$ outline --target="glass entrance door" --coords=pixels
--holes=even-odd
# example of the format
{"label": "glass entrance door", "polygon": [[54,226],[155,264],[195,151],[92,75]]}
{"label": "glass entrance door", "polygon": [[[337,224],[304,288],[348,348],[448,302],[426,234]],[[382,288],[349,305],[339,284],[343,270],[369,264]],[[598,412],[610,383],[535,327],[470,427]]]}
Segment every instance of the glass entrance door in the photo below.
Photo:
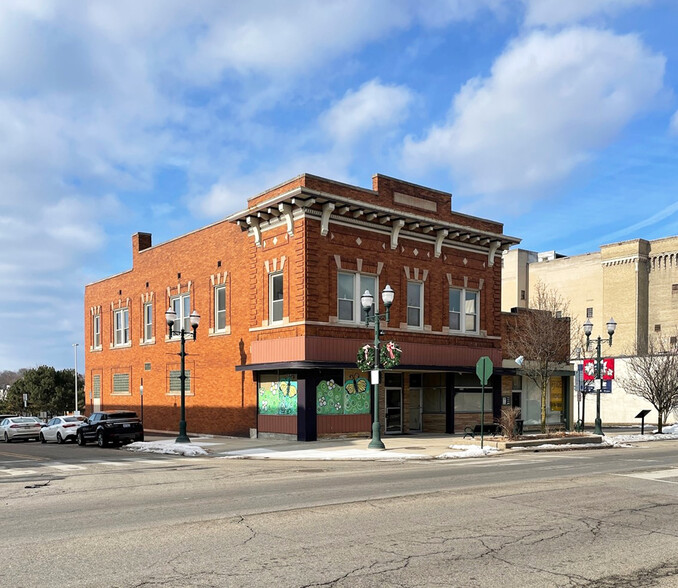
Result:
{"label": "glass entrance door", "polygon": [[421,432],[422,428],[422,397],[423,393],[422,388],[413,388],[411,387],[409,391],[409,432]]}
{"label": "glass entrance door", "polygon": [[388,372],[384,373],[385,393],[385,433],[402,433],[403,425],[402,402],[402,373]]}
{"label": "glass entrance door", "polygon": [[385,419],[386,417],[386,433],[402,433],[402,388],[386,388]]}

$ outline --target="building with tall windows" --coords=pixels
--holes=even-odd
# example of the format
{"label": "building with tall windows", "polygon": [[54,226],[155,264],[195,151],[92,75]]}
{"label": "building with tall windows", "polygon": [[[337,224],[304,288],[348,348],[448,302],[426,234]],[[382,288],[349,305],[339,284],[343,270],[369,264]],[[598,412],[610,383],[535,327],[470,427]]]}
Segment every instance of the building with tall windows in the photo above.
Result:
{"label": "building with tall windows", "polygon": [[[627,368],[627,358],[647,350],[648,339],[656,335],[664,335],[671,346],[678,342],[678,236],[653,240],[638,239],[602,245],[599,250],[575,256],[563,256],[552,251],[541,253],[514,248],[503,253],[502,310],[507,311],[514,307],[525,308],[529,307],[530,291],[538,281],[557,291],[568,304],[573,323],[580,326],[588,319],[593,324],[592,341],[599,336],[607,340],[606,323],[613,317],[617,324],[611,347],[604,341],[601,352],[603,357],[615,359],[616,376],[623,376]],[[622,424],[637,423],[634,416],[644,409],[652,410],[647,421],[656,421],[657,414],[649,402],[627,393],[616,377],[601,395],[601,416],[604,424]],[[575,328],[571,342],[572,362],[578,370],[585,359],[595,355],[595,344],[585,349],[583,333]],[[578,411],[590,425],[596,416],[596,394],[580,392]]]}
{"label": "building with tall windows", "polygon": [[156,246],[147,232],[132,237],[132,269],[88,285],[85,290],[86,340],[86,384],[89,409],[143,408],[146,429],[176,430],[179,417],[180,372],[179,337],[169,336],[164,314],[169,307],[176,313],[178,325],[190,332],[189,315],[194,309],[202,316],[195,341],[186,342],[186,413],[189,432],[244,435],[283,434],[307,441],[332,434],[370,433],[373,407],[370,375],[357,369],[357,353],[374,339],[374,326],[365,327],[360,297],[367,290],[374,296],[377,312],[382,312],[380,293],[389,284],[395,293],[388,323],[381,322],[384,353],[400,353],[400,364],[380,370],[380,420],[384,433],[462,431],[465,426],[479,422],[482,390],[474,369],[479,357],[489,356],[497,369],[486,389],[486,421],[497,419],[502,405],[502,376],[513,373],[501,367],[501,255],[520,240],[504,234],[502,223],[453,212],[451,194],[380,175],[374,175],[371,190],[305,174],[249,199],[246,208],[216,223]]}

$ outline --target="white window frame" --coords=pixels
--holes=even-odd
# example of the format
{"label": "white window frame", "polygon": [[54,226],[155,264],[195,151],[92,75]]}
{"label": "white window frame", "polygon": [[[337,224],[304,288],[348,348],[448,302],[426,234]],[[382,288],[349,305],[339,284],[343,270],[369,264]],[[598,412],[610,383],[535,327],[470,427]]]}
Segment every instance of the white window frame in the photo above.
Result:
{"label": "white window frame", "polygon": [[[377,275],[357,272],[343,271],[338,271],[337,276],[337,321],[344,323],[362,323],[364,320],[364,312],[361,304],[360,299],[365,290],[368,289],[374,298],[375,306],[375,311],[379,312],[378,302],[379,298],[378,292],[379,286]],[[339,287],[339,281],[341,275],[352,276],[352,298],[340,298]],[[350,300],[352,304],[351,318],[342,318],[340,310],[340,300]],[[368,286],[363,280],[369,280],[373,281],[373,286]]]}
{"label": "white window frame", "polygon": [[[282,272],[277,272],[269,274],[269,324],[279,324],[283,322],[284,314],[284,278]],[[281,297],[278,299],[274,299],[274,281],[279,278],[281,281]],[[275,319],[276,309],[279,309],[280,318]]]}
{"label": "white window frame", "polygon": [[[227,331],[226,308],[227,303],[226,298],[226,284],[219,284],[214,286],[214,333],[223,333]],[[219,307],[219,294],[223,292],[223,307]],[[220,317],[223,321],[223,326],[220,326]]]}
{"label": "white window frame", "polygon": [[[408,280],[407,285],[407,312],[406,317],[408,328],[416,329],[420,330],[424,328],[424,283],[416,280]],[[411,306],[409,292],[411,284],[419,287],[419,297],[418,306]],[[412,324],[410,322],[410,309],[418,309],[418,325]]]}
{"label": "white window frame", "polygon": [[154,340],[153,333],[153,302],[145,302],[143,305],[143,342],[150,342]]}
{"label": "white window frame", "polygon": [[[480,291],[476,290],[457,287],[450,287],[448,294],[448,323],[449,331],[457,333],[463,333],[478,334],[480,330]],[[459,292],[459,309],[452,311],[452,292]],[[468,312],[466,306],[466,302],[470,300],[467,296],[472,296],[474,301],[474,312]],[[459,315],[459,328],[453,328],[451,319],[453,314]],[[471,329],[467,328],[467,318],[473,317],[475,324],[475,328]]]}
{"label": "white window frame", "polygon": [[176,314],[176,319],[172,327],[172,334],[169,338],[179,338],[180,336],[179,331],[183,328],[185,333],[191,332],[190,319],[190,315],[191,297],[190,292],[180,294],[170,297],[170,306]]}
{"label": "white window frame", "polygon": [[97,314],[92,316],[92,334],[93,338],[92,341],[93,345],[93,349],[99,349],[102,347],[101,342],[101,314]]}
{"label": "white window frame", "polygon": [[126,346],[130,344],[129,313],[129,308],[125,307],[114,310],[114,347]]}

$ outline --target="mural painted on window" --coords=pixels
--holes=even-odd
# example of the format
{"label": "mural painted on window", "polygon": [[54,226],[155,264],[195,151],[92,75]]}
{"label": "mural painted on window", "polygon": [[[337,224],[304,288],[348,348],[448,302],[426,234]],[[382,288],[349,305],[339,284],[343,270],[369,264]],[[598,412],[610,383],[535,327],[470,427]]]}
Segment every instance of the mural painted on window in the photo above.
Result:
{"label": "mural painted on window", "polygon": [[368,377],[364,373],[346,371],[344,384],[342,385],[333,379],[324,380],[319,383],[316,390],[317,404],[317,415],[347,415],[366,414],[370,412],[370,385]]}
{"label": "mural painted on window", "polygon": [[259,414],[264,415],[297,415],[297,387],[296,374],[262,374],[260,377],[258,395]]}

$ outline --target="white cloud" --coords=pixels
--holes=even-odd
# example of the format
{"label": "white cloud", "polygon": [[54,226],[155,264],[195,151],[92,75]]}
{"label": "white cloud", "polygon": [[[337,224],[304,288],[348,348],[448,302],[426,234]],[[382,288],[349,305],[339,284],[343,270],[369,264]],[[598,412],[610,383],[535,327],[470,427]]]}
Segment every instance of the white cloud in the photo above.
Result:
{"label": "white cloud", "polygon": [[377,80],[372,80],[362,85],[357,91],[348,91],[343,98],[331,106],[321,117],[320,122],[334,140],[343,143],[349,143],[354,141],[362,135],[371,133],[375,128],[386,127],[398,124],[406,115],[413,96],[411,91],[403,86],[387,85],[382,84]]}
{"label": "white cloud", "polygon": [[525,25],[530,26],[544,25],[549,26],[565,25],[579,23],[593,17],[604,16],[612,16],[632,8],[649,4],[650,0],[523,0],[526,6]]}
{"label": "white cloud", "polygon": [[478,193],[499,193],[514,190],[532,190],[566,177],[573,169],[609,143],[634,116],[650,106],[662,87],[665,57],[651,52],[635,35],[616,35],[610,32],[581,28],[573,28],[553,35],[537,31],[511,44],[493,65],[489,77],[471,79],[455,97],[448,122],[431,128],[423,140],[407,139],[404,148],[404,163],[414,169],[422,170],[431,167],[447,167],[459,177],[467,190]]}

